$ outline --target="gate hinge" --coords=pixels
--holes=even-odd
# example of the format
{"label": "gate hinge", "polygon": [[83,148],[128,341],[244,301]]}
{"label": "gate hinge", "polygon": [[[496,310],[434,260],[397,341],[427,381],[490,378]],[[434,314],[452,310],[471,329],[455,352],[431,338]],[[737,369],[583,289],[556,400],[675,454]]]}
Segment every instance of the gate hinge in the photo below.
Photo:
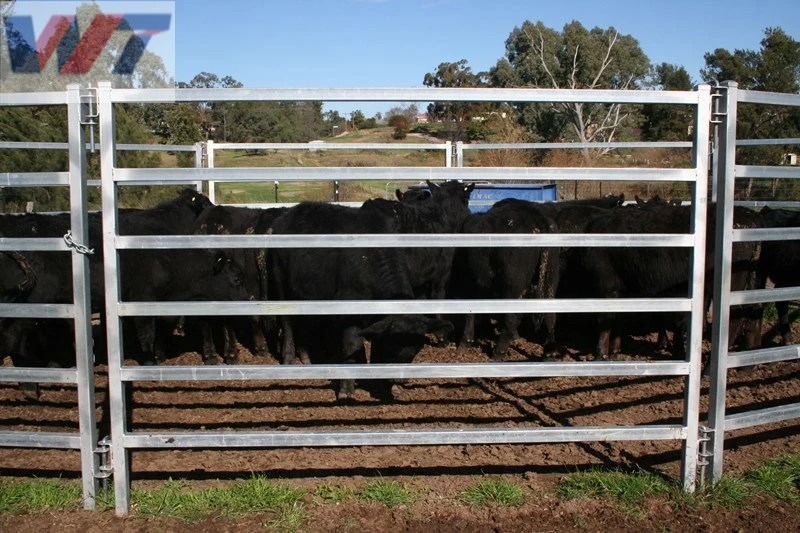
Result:
{"label": "gate hinge", "polygon": [[111,447],[112,441],[110,436],[107,436],[98,442],[97,446],[93,452],[99,456],[99,464],[98,469],[94,476],[94,477],[105,481],[113,475],[113,466],[111,463]]}
{"label": "gate hinge", "polygon": [[705,487],[708,467],[711,465],[710,459],[714,454],[708,451],[708,443],[712,440],[715,430],[706,426],[700,425],[698,435],[698,451],[697,466],[699,474],[699,485]]}

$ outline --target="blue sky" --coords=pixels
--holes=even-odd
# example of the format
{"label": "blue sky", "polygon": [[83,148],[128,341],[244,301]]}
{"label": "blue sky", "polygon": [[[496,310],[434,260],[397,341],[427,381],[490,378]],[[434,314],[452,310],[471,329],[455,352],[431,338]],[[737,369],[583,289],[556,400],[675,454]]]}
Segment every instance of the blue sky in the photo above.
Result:
{"label": "blue sky", "polygon": [[[541,20],[549,27],[561,30],[565,23],[575,19],[587,27],[611,27],[636,38],[653,64],[665,62],[683,65],[697,82],[704,54],[717,48],[758,50],[764,28],[779,26],[796,39],[800,39],[800,11],[795,0],[730,1],[688,0],[559,1],[513,0],[482,1],[463,0],[176,0],[176,79],[186,82],[200,71],[232,76],[250,87],[420,87],[425,73],[434,71],[439,63],[466,58],[474,72],[491,68],[504,54],[505,40],[513,29],[526,20]],[[370,105],[387,108],[387,103]]]}

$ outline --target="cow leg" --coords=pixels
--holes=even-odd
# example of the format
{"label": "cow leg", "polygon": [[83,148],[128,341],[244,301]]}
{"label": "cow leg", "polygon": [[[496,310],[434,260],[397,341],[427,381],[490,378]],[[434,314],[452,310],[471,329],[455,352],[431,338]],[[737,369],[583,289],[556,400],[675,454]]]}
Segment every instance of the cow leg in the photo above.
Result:
{"label": "cow leg", "polygon": [[596,356],[603,358],[607,358],[609,354],[610,346],[610,329],[606,327],[606,328],[600,330],[596,347],[595,352]]}
{"label": "cow leg", "polygon": [[791,333],[791,329],[789,319],[789,301],[782,301],[780,302],[775,302],[775,304],[779,319],[779,332],[781,336],[781,344],[784,346],[792,344]]}
{"label": "cow leg", "polygon": [[143,357],[141,363],[144,365],[154,365],[159,363],[154,355],[155,333],[155,319],[151,317],[136,317],[133,319],[136,335],[140,349],[143,353]]}
{"label": "cow leg", "polygon": [[[366,351],[364,345],[364,340],[361,336],[357,327],[348,327],[343,332],[342,336],[343,362],[350,364],[366,364]],[[339,380],[338,388],[337,401],[352,400],[355,392],[355,380],[351,379]]]}
{"label": "cow leg", "polygon": [[294,335],[290,317],[284,317],[280,320],[282,321],[283,336],[281,353],[282,359],[282,364],[296,364],[295,347]]}
{"label": "cow leg", "polygon": [[622,350],[621,346],[622,342],[622,337],[616,333],[610,340],[610,353],[617,354],[621,352]]}
{"label": "cow leg", "polygon": [[266,337],[266,329],[261,316],[251,316],[250,321],[253,338],[255,355],[263,357],[269,356],[269,350]]}
{"label": "cow leg", "polygon": [[217,365],[217,354],[213,337],[212,325],[209,320],[205,319],[201,321],[202,355],[203,363],[207,365]]}
{"label": "cow leg", "polygon": [[234,328],[227,322],[223,322],[224,354],[224,360],[225,364],[236,364],[238,361],[238,352],[236,351],[236,347],[238,340]]}
{"label": "cow leg", "polygon": [[504,315],[502,330],[495,347],[492,357],[495,360],[500,360],[506,355],[511,344],[515,339],[519,338],[518,328],[521,321],[520,315],[518,314],[509,313]]}
{"label": "cow leg", "polygon": [[475,334],[476,314],[465,314],[464,328],[461,339],[460,343],[460,347],[466,347],[475,344]]}

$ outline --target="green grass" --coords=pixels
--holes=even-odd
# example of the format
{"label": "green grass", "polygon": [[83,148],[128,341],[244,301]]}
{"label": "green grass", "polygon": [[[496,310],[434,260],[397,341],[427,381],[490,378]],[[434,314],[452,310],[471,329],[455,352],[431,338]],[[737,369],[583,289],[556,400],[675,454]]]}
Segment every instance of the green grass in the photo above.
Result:
{"label": "green grass", "polygon": [[356,494],[358,498],[365,501],[381,503],[388,507],[395,507],[399,505],[407,505],[413,502],[415,495],[412,491],[403,485],[397,482],[380,480],[371,483],[367,485]]}
{"label": "green grass", "polygon": [[505,506],[518,506],[523,504],[525,500],[525,491],[521,488],[503,479],[490,479],[481,482],[469,488],[461,494],[460,499],[466,504],[483,506],[491,504]]}
{"label": "green grass", "polygon": [[356,493],[354,489],[340,484],[323,484],[316,487],[314,493],[324,504],[337,504],[354,497]]}
{"label": "green grass", "polygon": [[33,511],[79,509],[82,504],[82,489],[79,483],[71,482],[58,479],[34,479],[19,481],[15,480],[3,481],[0,485],[0,513],[19,513]]}
{"label": "green grass", "polygon": [[170,516],[189,522],[194,522],[214,513],[230,518],[247,513],[276,511],[280,514],[286,513],[287,509],[301,505],[305,491],[286,485],[273,482],[258,476],[245,481],[239,481],[223,487],[214,487],[198,490],[191,489],[187,482],[169,480],[154,490],[137,490],[132,493],[132,507],[137,514],[148,516]]}
{"label": "green grass", "polygon": [[[700,509],[705,506],[717,505],[733,509],[746,507],[757,495],[772,498],[794,505],[800,504],[800,454],[789,454],[765,463],[741,475],[726,475],[716,485],[691,494],[684,493],[677,481],[668,481],[654,474],[595,470],[569,475],[560,481],[555,495],[562,500],[581,498],[606,499],[614,501],[623,512],[634,515],[640,512],[642,503],[649,497],[664,498],[676,508]],[[194,484],[187,481],[169,480],[153,488],[135,488],[132,492],[131,515],[143,517],[168,516],[190,524],[215,516],[231,519],[250,513],[265,513],[264,528],[274,531],[302,531],[306,517],[307,491],[288,484],[274,482],[261,476],[255,476],[250,479],[203,488],[193,488]],[[81,482],[56,479],[23,480],[9,478],[0,480],[0,513],[24,513],[82,509]],[[379,480],[366,484],[360,491],[341,484],[320,484],[312,492],[318,505],[336,504],[352,499],[380,503],[390,508],[413,504],[420,495],[405,485],[394,481]],[[500,478],[485,478],[458,495],[440,495],[440,501],[477,506],[491,505],[516,506],[525,504],[526,494],[524,489]],[[113,509],[113,499],[97,502],[100,509]]]}
{"label": "green grass", "polygon": [[614,500],[622,507],[626,509],[633,509],[640,505],[647,497],[664,495],[668,494],[674,490],[674,485],[654,474],[640,473],[631,474],[615,471],[590,470],[568,476],[561,481],[557,491],[559,496],[568,500],[579,498],[610,498]]}

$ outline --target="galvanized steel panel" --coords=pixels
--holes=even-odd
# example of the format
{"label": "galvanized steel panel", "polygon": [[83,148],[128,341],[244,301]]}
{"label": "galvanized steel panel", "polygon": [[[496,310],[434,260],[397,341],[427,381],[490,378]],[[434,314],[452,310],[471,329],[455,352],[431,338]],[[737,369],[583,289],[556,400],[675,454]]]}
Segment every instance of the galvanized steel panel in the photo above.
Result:
{"label": "galvanized steel panel", "polygon": [[70,250],[63,238],[22,238],[0,237],[0,251],[60,251],[65,252]]}
{"label": "galvanized steel panel", "polygon": [[27,382],[50,383],[77,383],[77,370],[74,368],[70,369],[50,368],[16,367],[0,367],[0,381],[9,382]]}
{"label": "galvanized steel panel", "polygon": [[5,447],[34,448],[73,449],[80,449],[80,435],[72,433],[44,432],[1,431],[0,431],[0,446]]}
{"label": "galvanized steel panel", "polygon": [[543,313],[558,312],[562,313],[633,312],[687,312],[691,310],[692,300],[688,298],[638,298],[610,299],[562,299],[472,300],[338,300],[318,301],[308,300],[286,301],[207,301],[172,302],[130,302],[118,303],[115,308],[119,316],[165,316],[170,315],[203,316],[293,315],[318,315],[337,314],[341,315],[430,314],[501,313]]}
{"label": "galvanized steel panel", "polygon": [[793,106],[800,106],[800,95],[781,93],[740,89],[738,92],[738,102]]}
{"label": "galvanized steel panel", "polygon": [[69,172],[29,172],[25,173],[17,172],[0,172],[0,186],[12,186],[21,187],[44,186],[69,185]]}
{"label": "galvanized steel panel", "polygon": [[759,228],[737,229],[732,229],[732,236],[733,242],[773,241],[796,240],[800,240],[800,228],[789,228],[779,227],[777,228]]}
{"label": "galvanized steel panel", "polygon": [[457,179],[469,181],[484,181],[494,179],[513,180],[575,180],[598,181],[620,180],[639,181],[695,181],[698,172],[694,169],[632,168],[529,167],[263,167],[233,168],[199,168],[113,168],[113,179],[119,183],[134,182],[138,183],[205,180],[214,181],[268,181],[273,180],[294,181],[349,180],[446,180]]}
{"label": "galvanized steel panel", "polygon": [[725,432],[766,424],[789,420],[800,417],[800,403],[772,407],[726,416],[725,421]]}
{"label": "galvanized steel panel", "polygon": [[116,242],[118,249],[196,249],[219,248],[331,248],[376,247],[399,248],[455,247],[467,247],[484,248],[488,247],[535,246],[543,247],[560,246],[604,247],[693,247],[695,235],[687,234],[486,234],[416,234],[330,234],[214,235],[172,236],[116,236]]}
{"label": "galvanized steel panel", "polygon": [[800,167],[784,166],[766,166],[744,165],[735,165],[735,175],[737,179],[742,178],[762,178],[767,179],[772,178],[795,179],[800,178]]}
{"label": "galvanized steel panel", "polygon": [[22,303],[0,303],[0,317],[23,318],[74,318],[74,304]]}
{"label": "galvanized steel panel", "polygon": [[698,104],[697,92],[679,91],[605,90],[593,89],[535,89],[513,88],[361,88],[319,89],[313,88],[285,89],[231,88],[199,89],[115,89],[110,93],[113,103],[196,101],[299,101],[396,102],[464,101],[491,102],[580,102],[646,104]]}
{"label": "galvanized steel panel", "polygon": [[800,299],[800,287],[788,287],[784,288],[772,288],[741,291],[732,291],[730,294],[730,305],[736,305],[762,303],[781,301],[787,301]]}
{"label": "galvanized steel panel", "polygon": [[0,106],[27,106],[50,105],[63,105],[67,103],[67,95],[66,91],[55,91],[51,92],[38,92],[16,93],[6,93],[0,92]]}
{"label": "galvanized steel panel", "polygon": [[157,434],[137,433],[128,433],[123,436],[126,447],[135,448],[272,447],[396,445],[435,445],[513,443],[541,443],[595,441],[664,440],[683,438],[685,429],[675,425],[653,425],[636,427],[600,426],[559,428],[561,427],[548,427],[524,429],[514,428],[403,430],[321,431],[206,432],[187,433],[167,432]]}
{"label": "galvanized steel panel", "polygon": [[800,359],[800,345],[789,345],[745,351],[741,352],[730,353],[728,357],[728,368],[736,368],[760,364],[786,361]]}
{"label": "galvanized steel panel", "polygon": [[585,361],[578,362],[435,363],[387,364],[297,365],[172,366],[126,366],[121,369],[121,378],[125,381],[193,381],[326,379],[339,379],[434,378],[438,379],[524,377],[577,377],[676,376],[688,374],[690,366],[688,362],[672,361]]}

